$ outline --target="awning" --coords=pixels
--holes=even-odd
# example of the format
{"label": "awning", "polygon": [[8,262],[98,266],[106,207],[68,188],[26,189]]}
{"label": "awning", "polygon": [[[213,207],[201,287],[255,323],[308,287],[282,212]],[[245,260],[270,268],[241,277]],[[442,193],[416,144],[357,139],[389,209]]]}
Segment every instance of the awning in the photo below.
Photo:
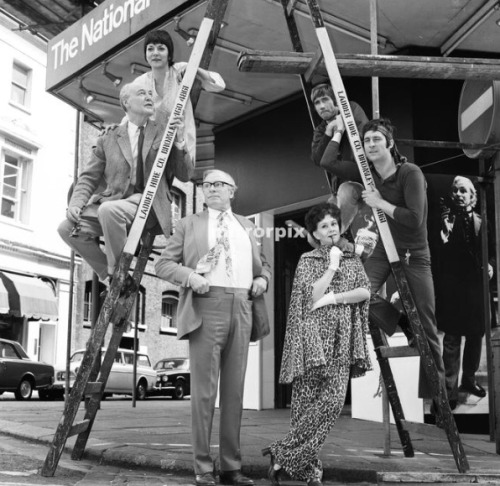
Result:
{"label": "awning", "polygon": [[33,319],[58,320],[58,307],[56,298],[52,289],[48,283],[34,277],[25,276],[4,272],[0,272],[0,313],[13,315],[17,317],[22,316]]}

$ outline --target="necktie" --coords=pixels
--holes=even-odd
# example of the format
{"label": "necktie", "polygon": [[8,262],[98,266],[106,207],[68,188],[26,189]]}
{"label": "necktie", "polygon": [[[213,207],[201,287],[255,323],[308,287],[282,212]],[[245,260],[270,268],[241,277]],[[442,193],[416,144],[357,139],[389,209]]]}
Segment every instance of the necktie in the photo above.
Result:
{"label": "necktie", "polygon": [[232,275],[232,262],[229,243],[228,232],[228,224],[227,219],[228,215],[226,212],[222,212],[217,216],[216,237],[216,244],[210,249],[208,253],[201,258],[197,265],[197,271],[200,273],[205,273],[212,270],[217,266],[223,251],[225,255],[225,265],[226,273],[230,278]]}
{"label": "necktie", "polygon": [[137,152],[136,171],[136,181],[135,186],[136,192],[142,193],[144,189],[143,161],[142,152],[144,140],[144,126],[138,127],[139,132]]}
{"label": "necktie", "polygon": [[229,277],[232,275],[232,261],[230,251],[229,241],[228,234],[228,222],[227,220],[228,216],[227,212],[221,212],[217,218],[216,239],[216,244],[219,248],[219,251],[215,254],[214,265],[215,267],[218,263],[222,250],[224,250],[225,256],[225,262],[226,272]]}

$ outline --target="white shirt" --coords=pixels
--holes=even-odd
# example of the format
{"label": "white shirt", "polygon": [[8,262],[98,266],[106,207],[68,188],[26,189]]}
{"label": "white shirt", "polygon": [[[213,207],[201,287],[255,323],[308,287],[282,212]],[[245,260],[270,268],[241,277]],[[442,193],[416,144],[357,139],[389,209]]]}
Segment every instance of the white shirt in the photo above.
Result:
{"label": "white shirt", "polygon": [[[246,230],[235,217],[230,209],[227,210],[228,235],[232,265],[232,277],[227,276],[225,261],[225,251],[223,250],[219,259],[217,266],[204,275],[212,286],[233,287],[250,289],[253,283],[252,250],[250,239]],[[211,249],[216,243],[217,218],[221,212],[214,209],[208,208],[208,245]]]}

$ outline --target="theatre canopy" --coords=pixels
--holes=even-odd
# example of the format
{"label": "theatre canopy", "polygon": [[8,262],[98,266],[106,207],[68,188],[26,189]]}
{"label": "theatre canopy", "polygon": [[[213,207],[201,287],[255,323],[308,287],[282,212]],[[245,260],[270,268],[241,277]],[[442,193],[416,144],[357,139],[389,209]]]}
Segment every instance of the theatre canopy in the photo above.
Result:
{"label": "theatre canopy", "polygon": [[[376,37],[379,58],[370,57],[370,2],[363,0],[318,0],[319,5],[343,76],[452,79],[479,78],[500,72],[500,64],[497,60],[500,51],[497,2],[490,0],[420,0],[416,2],[378,1],[378,33]],[[174,61],[187,61],[206,8],[206,1],[184,0],[105,0],[78,21],[51,39],[48,45],[47,91],[84,112],[88,121],[98,125],[120,122],[123,116],[119,103],[119,88],[150,69],[144,57],[143,38],[148,31],[160,28],[170,33],[174,42]],[[303,51],[310,54],[306,59],[287,55],[251,56],[251,52],[294,53],[281,0],[229,0],[222,28],[209,67],[224,77],[227,89],[220,93],[201,93],[195,114],[198,138],[197,157],[198,176],[204,168],[216,166],[214,142],[217,133],[302,96],[302,86],[298,74],[306,74],[309,64],[319,47],[306,2],[302,0],[291,1]],[[472,63],[473,69],[465,68],[463,58],[490,58],[488,63]],[[313,84],[326,80],[324,67],[320,61],[318,73],[311,78]],[[244,182],[254,186],[258,178],[272,177],[270,173],[258,174],[253,171],[254,180]],[[296,173],[295,187],[304,176],[302,171],[288,171],[286,178]],[[235,154],[233,164],[239,165],[239,156]],[[432,61],[426,54],[445,61]],[[292,125],[296,120],[286,120]]]}

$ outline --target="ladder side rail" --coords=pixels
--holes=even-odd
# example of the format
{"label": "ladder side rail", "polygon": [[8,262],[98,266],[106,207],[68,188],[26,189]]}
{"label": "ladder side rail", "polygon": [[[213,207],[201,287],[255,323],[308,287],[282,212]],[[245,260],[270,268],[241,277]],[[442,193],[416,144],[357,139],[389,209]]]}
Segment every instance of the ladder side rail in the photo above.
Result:
{"label": "ladder side rail", "polygon": [[[295,19],[293,13],[293,9],[288,9],[289,0],[281,0],[284,14],[292,46],[295,52],[303,53],[304,51]],[[315,108],[310,100],[311,84],[306,78],[304,74],[299,74],[299,77],[304,95],[309,115],[313,128],[315,128]]]}
{"label": "ladder side rail", "polygon": [[[206,45],[214,22],[214,17],[216,13],[220,14],[217,8],[219,3],[227,6],[227,0],[209,0],[205,16],[202,21],[176,100],[175,108],[171,114],[164,134],[162,138],[161,145],[150,174],[121,256],[110,288],[100,313],[98,321],[90,339],[76,380],[57,429],[41,472],[42,476],[53,476],[76,415],[94,364],[103,341],[109,323],[112,318],[114,305],[120,297],[120,289],[122,288],[150,212],[153,200],[156,194],[158,183],[164,172],[175,138],[177,129],[172,126],[173,118],[183,113]],[[136,284],[140,281],[141,275],[134,273]]]}
{"label": "ladder side rail", "polygon": [[387,358],[383,357],[381,350],[388,345],[387,340],[381,329],[377,326],[370,323],[370,329],[375,351],[384,383],[387,397],[392,409],[395,422],[405,457],[414,457],[414,449],[408,432],[404,427],[403,422],[405,419],[404,413],[390,364]]}
{"label": "ladder side rail", "polygon": [[[293,14],[294,0],[281,0],[282,5],[285,18],[292,45],[295,52],[303,53],[304,51],[295,19]],[[304,95],[309,116],[314,131],[315,128],[315,109],[310,99],[311,87],[310,79],[304,74],[299,74],[299,77]],[[323,171],[330,191],[333,195],[333,189],[331,179],[327,171]],[[290,3],[291,8],[288,7]]]}
{"label": "ladder side rail", "polygon": [[[98,379],[102,385],[100,394],[98,396],[92,395],[89,400],[85,418],[90,420],[90,424],[86,430],[79,434],[74,446],[71,458],[78,461],[82,458],[99,406],[109,375],[111,371],[115,356],[125,329],[126,320],[131,311],[139,291],[139,286],[136,284],[136,290],[129,295],[120,310],[121,316],[117,318],[118,322],[113,322],[113,330],[101,367],[100,373]],[[133,276],[134,281],[140,282],[147,265],[149,255],[151,252],[154,240],[154,236],[151,232],[147,232],[144,237],[140,252],[135,264]]]}
{"label": "ladder side rail", "polygon": [[[219,34],[222,27],[222,21],[226,11],[228,2],[230,0],[218,0],[218,1],[207,6],[207,14],[215,21],[212,29],[212,33],[206,46],[200,62],[200,68],[208,69]],[[190,97],[193,109],[193,112],[195,110],[202,90],[201,83],[197,80],[192,88]]]}
{"label": "ladder side rail", "polygon": [[68,434],[74,421],[82,399],[84,395],[85,387],[90,377],[101,348],[113,310],[112,303],[112,299],[117,299],[119,294],[118,284],[112,286],[108,295],[103,305],[99,318],[87,344],[87,349],[83,358],[70,394],[65,406],[63,415],[56,430],[41,472],[41,476],[53,476],[68,437]]}
{"label": "ladder side rail", "polygon": [[[436,404],[442,417],[444,426],[448,436],[448,440],[454,456],[457,467],[460,472],[466,472],[469,468],[468,462],[446,396],[445,384],[440,382],[437,369],[421,324],[411,292],[389,228],[387,219],[384,212],[374,208],[373,210],[381,238],[399,290],[401,301],[408,315],[411,327],[415,334],[418,349],[425,364],[424,369],[427,378],[433,388]],[[365,187],[376,187],[363,148],[336,60],[325,25],[322,18],[320,9],[316,0],[306,0],[310,11],[318,40],[324,55],[326,67],[345,126],[349,141]]]}
{"label": "ladder side rail", "polygon": [[[173,121],[176,116],[182,115],[188,100],[192,86],[194,82],[204,49],[209,37],[214,21],[211,17],[207,16],[203,19],[193,47],[191,55],[183,77],[172,113],[170,115],[166,129],[161,141],[159,150],[146,184],[133,222],[125,245],[122,253],[133,255],[137,247],[151,209],[153,200],[156,194],[158,186],[158,182],[162,176],[168,161],[176,136],[177,130],[173,125]],[[213,0],[209,4],[210,8],[217,0]],[[207,15],[209,9],[214,14],[213,9],[207,8]]]}

